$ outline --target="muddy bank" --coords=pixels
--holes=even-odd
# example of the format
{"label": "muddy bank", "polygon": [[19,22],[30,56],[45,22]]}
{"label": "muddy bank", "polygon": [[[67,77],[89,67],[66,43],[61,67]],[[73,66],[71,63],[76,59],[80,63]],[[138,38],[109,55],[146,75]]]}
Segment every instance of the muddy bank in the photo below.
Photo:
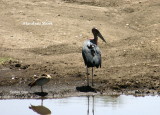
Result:
{"label": "muddy bank", "polygon": [[132,78],[122,79],[99,79],[95,74],[94,79],[94,85],[95,86],[91,87],[86,86],[87,82],[86,80],[85,73],[75,73],[77,74],[63,76],[46,68],[47,65],[27,65],[23,63],[21,63],[17,61],[10,61],[3,64],[2,63],[0,70],[2,74],[0,76],[0,82],[1,86],[0,93],[1,98],[38,98],[42,96],[44,95],[40,93],[40,86],[36,86],[32,88],[29,87],[28,84],[36,79],[44,73],[49,73],[52,77],[51,81],[48,84],[44,85],[44,92],[47,94],[43,94],[48,98],[59,98],[71,96],[95,95],[119,95],[123,94],[130,95],[128,94],[140,96],[147,95],[155,95],[160,94],[159,81],[160,80],[159,76],[148,75],[140,76],[136,76]]}

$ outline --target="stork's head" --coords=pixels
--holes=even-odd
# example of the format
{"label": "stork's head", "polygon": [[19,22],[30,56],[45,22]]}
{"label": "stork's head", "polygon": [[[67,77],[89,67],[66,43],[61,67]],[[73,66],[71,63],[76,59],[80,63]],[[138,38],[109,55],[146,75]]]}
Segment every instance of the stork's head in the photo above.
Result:
{"label": "stork's head", "polygon": [[97,28],[92,28],[92,31],[93,35],[97,37],[98,36],[99,37],[106,43],[105,39],[103,37]]}
{"label": "stork's head", "polygon": [[45,73],[41,75],[45,77],[47,78],[51,78],[51,75]]}

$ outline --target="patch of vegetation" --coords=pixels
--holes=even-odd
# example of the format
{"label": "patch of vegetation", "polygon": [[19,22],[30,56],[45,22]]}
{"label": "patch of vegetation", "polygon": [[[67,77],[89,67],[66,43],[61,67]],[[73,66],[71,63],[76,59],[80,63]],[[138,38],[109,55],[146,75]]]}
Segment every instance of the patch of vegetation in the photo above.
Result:
{"label": "patch of vegetation", "polygon": [[8,61],[12,59],[11,58],[5,57],[0,57],[0,64],[3,64]]}

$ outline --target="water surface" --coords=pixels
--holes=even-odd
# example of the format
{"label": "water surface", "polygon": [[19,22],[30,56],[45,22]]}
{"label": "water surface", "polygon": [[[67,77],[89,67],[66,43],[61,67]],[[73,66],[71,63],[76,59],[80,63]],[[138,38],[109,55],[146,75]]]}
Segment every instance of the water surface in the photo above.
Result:
{"label": "water surface", "polygon": [[152,96],[138,97],[121,95],[122,96],[98,96],[78,97],[73,97],[58,99],[43,99],[45,100],[39,99],[16,99],[4,100],[0,100],[0,111],[1,109],[0,115],[38,115],[42,114],[42,115],[46,114],[51,115],[159,115],[160,113],[160,108],[159,110],[160,104],[160,97],[158,96]]}

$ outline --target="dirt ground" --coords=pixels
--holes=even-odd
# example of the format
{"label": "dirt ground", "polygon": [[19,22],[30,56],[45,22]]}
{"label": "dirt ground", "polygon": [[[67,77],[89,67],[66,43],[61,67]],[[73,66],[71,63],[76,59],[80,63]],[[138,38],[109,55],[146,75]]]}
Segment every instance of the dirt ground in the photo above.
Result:
{"label": "dirt ground", "polygon": [[[40,91],[40,87],[36,86],[31,89],[27,85],[38,76],[44,73],[49,73],[52,77],[50,82],[44,86],[44,91],[48,93],[48,97],[76,96],[94,94],[134,94],[138,95],[145,94],[160,94],[160,12],[160,0],[27,0],[23,1],[17,0],[1,0],[0,3],[0,70],[0,94],[1,98],[33,98],[37,96],[32,93]],[[95,92],[81,92],[75,89],[82,88],[87,84],[85,72],[85,68],[81,52],[83,42],[87,39],[93,37],[91,30],[94,27],[98,28],[102,35],[103,35],[107,42],[106,44],[100,40],[98,44],[102,53],[102,68],[95,69],[94,86]]]}

